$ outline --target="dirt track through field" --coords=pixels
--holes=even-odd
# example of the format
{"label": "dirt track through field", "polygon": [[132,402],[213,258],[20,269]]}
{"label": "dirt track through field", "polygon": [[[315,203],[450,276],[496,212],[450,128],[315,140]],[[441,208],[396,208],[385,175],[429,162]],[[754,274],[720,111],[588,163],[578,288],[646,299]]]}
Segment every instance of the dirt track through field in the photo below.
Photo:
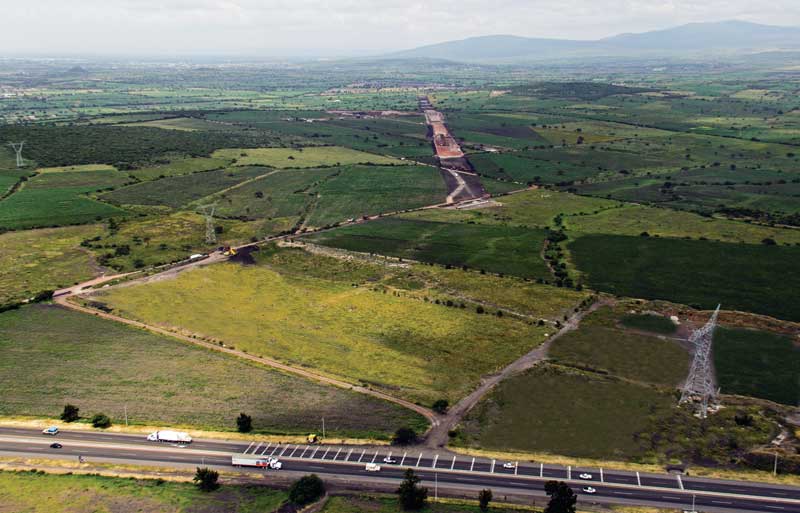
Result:
{"label": "dirt track through field", "polygon": [[449,439],[449,432],[455,428],[469,411],[498,384],[508,378],[529,369],[547,358],[547,354],[550,346],[555,340],[567,333],[576,329],[585,315],[594,311],[601,306],[609,303],[606,299],[594,302],[588,309],[581,310],[569,317],[561,329],[543,343],[507,366],[497,373],[485,376],[478,387],[471,393],[452,406],[439,423],[431,428],[426,438],[426,444],[430,447],[438,448],[446,445]]}

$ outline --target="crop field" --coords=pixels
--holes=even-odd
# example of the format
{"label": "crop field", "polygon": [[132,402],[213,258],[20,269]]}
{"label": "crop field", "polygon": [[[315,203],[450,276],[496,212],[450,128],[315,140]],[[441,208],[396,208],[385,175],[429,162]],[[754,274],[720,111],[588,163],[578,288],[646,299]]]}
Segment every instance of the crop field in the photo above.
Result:
{"label": "crop field", "polygon": [[548,355],[560,364],[586,369],[605,374],[610,374],[636,381],[677,387],[687,374],[689,366],[689,354],[675,342],[641,334],[633,333],[619,327],[610,309],[606,307],[593,313],[584,319],[579,329],[568,333],[555,341]]}
{"label": "crop field", "polygon": [[130,181],[128,175],[108,166],[78,166],[66,168],[44,168],[25,182],[21,188],[0,202],[0,227],[14,229],[33,228],[85,223],[116,215],[125,215],[124,211],[109,205],[104,204],[87,197],[87,193],[122,185]]}
{"label": "crop field", "polygon": [[0,407],[0,414],[57,417],[67,402],[78,406],[84,418],[102,411],[118,423],[123,419],[123,405],[127,405],[128,420],[134,424],[192,426],[218,430],[236,430],[235,418],[241,411],[252,415],[254,429],[266,433],[300,433],[318,429],[319,419],[324,414],[329,432],[343,435],[385,436],[403,425],[420,426],[420,418],[408,410],[356,393],[324,386],[189,344],[55,306],[35,305],[0,314],[0,392],[4,399]]}
{"label": "crop field", "polygon": [[395,158],[366,153],[348,148],[332,146],[318,146],[320,147],[286,148],[225,149],[215,151],[212,156],[216,158],[233,159],[237,166],[266,166],[276,168],[310,168],[324,166],[334,166],[354,164],[401,165],[405,163]]}
{"label": "crop field", "polygon": [[262,486],[226,486],[212,493],[201,492],[192,483],[181,483],[152,480],[139,480],[91,475],[60,475],[34,471],[26,472],[2,471],[0,475],[0,499],[6,511],[33,513],[69,513],[79,511],[136,511],[142,513],[189,513],[199,511],[210,513],[243,513],[270,512],[276,510],[287,497],[286,492]]}
{"label": "crop field", "polygon": [[791,337],[758,330],[736,329],[720,327],[714,333],[714,362],[718,381],[724,394],[738,394],[762,398],[789,405],[796,406],[798,402],[798,380],[800,380],[800,347]]}
{"label": "crop field", "polygon": [[268,173],[271,169],[257,167],[250,167],[223,169],[172,177],[136,184],[101,195],[101,199],[117,205],[144,205],[165,206],[177,208],[196,200],[209,195],[234,186],[245,181]]}
{"label": "crop field", "polygon": [[595,289],[619,295],[649,299],[665,299],[706,309],[713,308],[720,303],[727,309],[743,310],[790,320],[800,320],[800,302],[794,292],[800,285],[800,275],[793,271],[800,260],[800,247],[773,246],[659,238],[603,235],[588,235],[579,238],[569,244],[574,263]]}
{"label": "crop field", "polygon": [[184,273],[174,279],[97,293],[96,300],[107,304],[119,314],[158,325],[187,330],[220,340],[252,354],[268,356],[297,365],[307,366],[356,382],[363,382],[401,396],[429,403],[441,397],[453,400],[465,394],[483,374],[493,371],[531,349],[544,339],[545,328],[509,318],[476,313],[475,309],[450,307],[387,291],[369,281],[342,281],[324,277],[280,273],[280,266],[221,264]]}
{"label": "crop field", "polygon": [[233,160],[205,157],[189,158],[183,157],[169,159],[167,163],[158,164],[154,166],[137,169],[129,172],[129,174],[142,181],[153,180],[166,177],[182,175],[224,168],[229,166]]}
{"label": "crop field", "polygon": [[545,237],[544,230],[496,225],[482,225],[458,224],[391,218],[386,218],[369,223],[341,228],[336,230],[309,236],[310,240],[316,243],[358,252],[375,253],[446,265],[459,266],[528,278],[549,278],[551,274],[540,255]]}
{"label": "crop field", "polygon": [[626,327],[647,332],[664,335],[673,335],[677,330],[676,324],[666,317],[652,314],[629,314],[622,317],[619,322]]}
{"label": "crop field", "polygon": [[91,278],[98,272],[88,251],[79,246],[83,240],[100,235],[103,231],[103,227],[96,225],[83,225],[83,226],[30,230],[0,234],[0,247],[4,248],[0,254],[0,305],[29,298],[42,291],[52,290]]}
{"label": "crop field", "polygon": [[544,365],[500,383],[493,392],[470,413],[464,422],[461,435],[464,443],[490,449],[513,451],[541,452],[579,457],[621,459],[640,458],[647,452],[635,436],[649,427],[649,416],[666,412],[674,408],[674,400],[670,394],[648,387],[550,365]]}
{"label": "crop field", "polygon": [[759,244],[765,239],[771,239],[780,244],[788,243],[795,244],[800,243],[800,230],[775,227],[737,221],[701,216],[693,213],[638,205],[626,205],[621,208],[607,209],[592,215],[568,217],[564,222],[570,233],[587,234],[613,234],[637,236],[644,232],[654,236],[683,238],[681,237],[701,238],[726,242],[741,242]]}

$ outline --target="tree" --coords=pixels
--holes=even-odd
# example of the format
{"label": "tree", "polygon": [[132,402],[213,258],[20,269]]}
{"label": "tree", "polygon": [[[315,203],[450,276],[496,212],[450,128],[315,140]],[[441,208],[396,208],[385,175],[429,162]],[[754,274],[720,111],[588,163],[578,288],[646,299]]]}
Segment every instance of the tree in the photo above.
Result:
{"label": "tree", "polygon": [[404,510],[420,510],[426,505],[427,499],[428,489],[424,487],[419,486],[420,478],[415,475],[414,470],[410,468],[405,471],[404,479],[397,491],[400,504]]}
{"label": "tree", "polygon": [[449,403],[447,399],[438,399],[433,403],[432,408],[436,413],[442,414],[446,413],[449,407]]}
{"label": "tree", "polygon": [[79,408],[75,406],[70,404],[66,404],[62,413],[60,417],[62,421],[69,422],[73,422],[79,420]]}
{"label": "tree", "polygon": [[240,413],[236,420],[238,432],[246,433],[252,431],[252,417],[244,413]]}
{"label": "tree", "polygon": [[206,467],[202,468],[198,467],[193,480],[201,491],[210,492],[219,488],[218,477],[219,479],[219,473]]}
{"label": "tree", "polygon": [[545,508],[544,513],[575,513],[577,497],[569,486],[565,482],[549,481],[545,485],[545,490],[550,499],[547,507]]}
{"label": "tree", "polygon": [[413,429],[406,427],[401,427],[396,431],[392,441],[393,444],[403,446],[412,444],[417,441],[417,437],[416,433]]}
{"label": "tree", "polygon": [[325,494],[325,490],[324,481],[315,474],[304,476],[291,485],[289,492],[289,500],[296,505],[303,505],[308,504],[317,500]]}
{"label": "tree", "polygon": [[488,489],[484,489],[479,492],[478,498],[480,510],[484,512],[488,511],[489,504],[493,498],[492,490]]}
{"label": "tree", "polygon": [[91,424],[92,422],[93,427],[100,428],[109,428],[112,424],[111,419],[106,415],[102,413],[99,413],[94,415],[91,419]]}

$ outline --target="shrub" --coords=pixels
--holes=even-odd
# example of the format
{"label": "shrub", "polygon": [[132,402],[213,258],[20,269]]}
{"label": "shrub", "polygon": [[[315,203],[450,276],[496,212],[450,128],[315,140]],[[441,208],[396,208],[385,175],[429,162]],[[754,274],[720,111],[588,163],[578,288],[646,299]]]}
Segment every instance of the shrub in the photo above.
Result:
{"label": "shrub", "polygon": [[396,432],[392,440],[392,444],[404,446],[412,444],[417,441],[417,437],[416,433],[413,429],[406,427],[400,427]]}
{"label": "shrub", "polygon": [[202,468],[198,467],[193,480],[201,491],[210,492],[219,488],[218,477],[219,479],[219,473],[206,467],[207,468]]}
{"label": "shrub", "polygon": [[91,424],[92,422],[93,427],[100,428],[109,428],[112,424],[111,419],[107,415],[100,413],[94,415],[91,419]]}
{"label": "shrub", "polygon": [[240,413],[236,420],[237,427],[238,431],[242,433],[246,433],[252,431],[252,417],[244,413]]}
{"label": "shrub", "polygon": [[291,485],[289,492],[289,500],[296,505],[303,505],[308,504],[317,500],[325,494],[325,487],[323,481],[315,474],[304,476]]}
{"label": "shrub", "polygon": [[60,417],[62,421],[69,422],[73,422],[79,420],[79,408],[75,406],[70,404],[66,404],[62,413]]}

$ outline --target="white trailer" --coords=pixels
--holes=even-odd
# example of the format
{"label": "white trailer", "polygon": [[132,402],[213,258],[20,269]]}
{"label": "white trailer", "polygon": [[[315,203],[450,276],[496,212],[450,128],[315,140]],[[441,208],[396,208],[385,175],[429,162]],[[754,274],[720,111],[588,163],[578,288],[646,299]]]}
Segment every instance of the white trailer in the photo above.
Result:
{"label": "white trailer", "polygon": [[151,441],[187,444],[192,442],[191,436],[184,432],[171,431],[167,430],[157,431],[148,435],[146,440]]}
{"label": "white trailer", "polygon": [[250,455],[232,455],[232,466],[243,467],[241,466],[262,468],[265,470],[279,470],[282,468],[282,464],[277,458],[269,457],[257,457]]}

